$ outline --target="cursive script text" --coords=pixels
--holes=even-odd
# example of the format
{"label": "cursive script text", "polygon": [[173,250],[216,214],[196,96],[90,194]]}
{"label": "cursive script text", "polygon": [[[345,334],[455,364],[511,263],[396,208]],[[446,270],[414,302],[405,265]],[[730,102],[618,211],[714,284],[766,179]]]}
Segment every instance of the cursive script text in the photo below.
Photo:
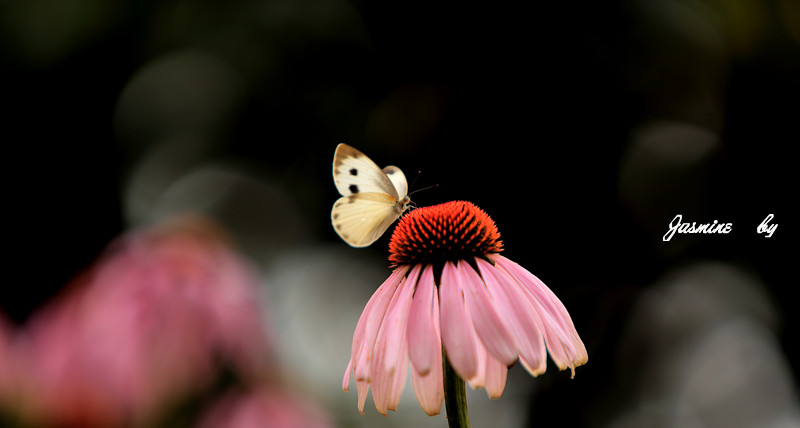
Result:
{"label": "cursive script text", "polygon": [[669,241],[676,233],[683,234],[727,234],[731,232],[732,228],[732,223],[720,223],[716,220],[711,223],[697,223],[695,222],[687,223],[682,222],[682,215],[678,214],[669,224],[669,229],[663,237],[663,241]]}
{"label": "cursive script text", "polygon": [[770,238],[773,234],[778,226],[777,223],[770,225],[769,222],[774,218],[774,214],[769,214],[761,223],[757,228],[758,234],[766,233],[766,238]]}

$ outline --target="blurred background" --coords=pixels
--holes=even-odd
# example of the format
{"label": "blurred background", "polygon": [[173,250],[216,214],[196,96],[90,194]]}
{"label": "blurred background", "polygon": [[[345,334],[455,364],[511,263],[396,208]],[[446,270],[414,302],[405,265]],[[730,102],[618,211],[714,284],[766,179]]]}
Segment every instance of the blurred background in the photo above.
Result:
{"label": "blurred background", "polygon": [[[353,330],[366,301],[388,274],[388,234],[367,249],[352,249],[340,240],[330,225],[330,208],[338,196],[331,177],[335,145],[349,143],[380,164],[402,167],[414,189],[437,185],[412,196],[418,207],[459,199],[472,201],[496,220],[508,256],[541,278],[564,301],[591,356],[573,380],[553,366],[536,380],[514,366],[503,399],[490,401],[483,391],[469,391],[473,426],[700,427],[787,427],[799,425],[800,316],[794,306],[796,214],[798,176],[792,149],[800,142],[800,2],[793,0],[631,0],[615,2],[547,2],[539,4],[345,0],[129,1],[114,0],[0,1],[0,136],[3,156],[5,268],[10,275],[0,290],[0,318],[10,332],[25,331],[42,309],[59,301],[74,278],[91,267],[119,237],[191,212],[213,220],[241,261],[256,270],[261,307],[284,384],[318,407],[332,426],[446,426],[444,416],[426,417],[408,385],[398,411],[382,418],[368,400],[364,417],[356,411],[356,393],[340,391]],[[734,223],[730,235],[675,235],[669,243],[661,240],[676,213],[686,221]],[[770,213],[779,226],[769,239],[755,230]]]}

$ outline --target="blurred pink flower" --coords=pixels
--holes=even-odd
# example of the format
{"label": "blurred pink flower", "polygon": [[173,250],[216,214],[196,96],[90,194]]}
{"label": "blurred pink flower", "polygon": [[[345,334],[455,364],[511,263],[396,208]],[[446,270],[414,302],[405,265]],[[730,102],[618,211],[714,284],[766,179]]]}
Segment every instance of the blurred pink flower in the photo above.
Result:
{"label": "blurred pink flower", "polygon": [[64,294],[32,317],[26,326],[9,338],[5,360],[14,374],[11,383],[17,387],[10,399],[24,421],[50,426],[99,427],[121,426],[154,417],[185,393],[205,386],[213,380],[217,363],[223,361],[235,370],[246,373],[258,371],[268,358],[267,336],[258,302],[257,278],[249,266],[229,247],[220,231],[211,222],[197,218],[181,218],[161,227],[135,231],[118,239],[92,267],[67,288]]}
{"label": "blurred pink flower", "polygon": [[304,398],[295,396],[284,390],[262,387],[253,391],[241,392],[231,392],[214,405],[206,415],[202,418],[198,428],[216,428],[220,427],[231,428],[329,428],[333,426],[329,420],[327,414],[312,402]]}
{"label": "blurred pink flower", "polygon": [[532,376],[545,372],[547,350],[559,369],[574,368],[587,362],[588,355],[563,304],[539,279],[517,264],[498,254],[502,249],[500,236],[494,223],[485,212],[469,202],[455,201],[430,207],[419,208],[404,216],[396,228],[390,242],[390,258],[396,269],[369,300],[356,326],[350,359],[343,381],[343,390],[349,390],[350,376],[354,372],[358,396],[358,408],[361,413],[371,384],[376,408],[381,415],[396,409],[402,393],[410,360],[412,382],[419,404],[428,415],[439,414],[443,399],[442,348],[456,372],[474,388],[486,388],[489,397],[498,398],[504,391],[508,367],[518,360]]}

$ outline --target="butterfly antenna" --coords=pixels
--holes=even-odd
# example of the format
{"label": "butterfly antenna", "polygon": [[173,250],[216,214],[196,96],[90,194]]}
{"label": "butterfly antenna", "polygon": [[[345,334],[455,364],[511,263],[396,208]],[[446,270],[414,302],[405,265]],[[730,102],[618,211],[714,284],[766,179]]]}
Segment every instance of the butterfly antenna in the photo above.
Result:
{"label": "butterfly antenna", "polygon": [[438,187],[438,184],[434,184],[434,185],[427,186],[423,188],[417,189],[409,193],[408,196],[410,196],[420,191],[427,190],[433,188]]}
{"label": "butterfly antenna", "polygon": [[416,182],[418,178],[421,174],[421,170],[418,170],[418,171],[411,183],[412,184],[408,187],[410,188],[414,188],[413,187]]}

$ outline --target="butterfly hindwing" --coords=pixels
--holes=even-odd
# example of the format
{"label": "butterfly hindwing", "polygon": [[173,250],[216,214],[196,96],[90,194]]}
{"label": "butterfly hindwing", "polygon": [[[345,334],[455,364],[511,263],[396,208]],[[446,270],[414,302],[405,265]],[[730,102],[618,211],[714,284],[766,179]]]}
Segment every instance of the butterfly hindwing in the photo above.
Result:
{"label": "butterfly hindwing", "polygon": [[391,182],[396,191],[398,196],[397,199],[400,200],[404,199],[407,195],[408,191],[408,184],[406,178],[404,174],[398,167],[394,166],[388,166],[383,169],[383,171]]}
{"label": "butterfly hindwing", "polygon": [[356,195],[346,196],[337,200],[333,207],[331,214],[332,223],[336,231],[345,242],[354,247],[366,247],[377,240],[399,216],[396,203],[385,194],[375,193],[362,193]]}

